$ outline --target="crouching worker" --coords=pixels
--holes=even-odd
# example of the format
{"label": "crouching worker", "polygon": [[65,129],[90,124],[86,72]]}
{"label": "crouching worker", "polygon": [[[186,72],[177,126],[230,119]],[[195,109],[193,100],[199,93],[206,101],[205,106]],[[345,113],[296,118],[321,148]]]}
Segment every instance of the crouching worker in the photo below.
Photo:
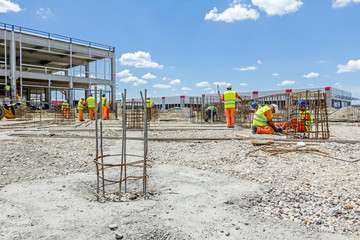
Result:
{"label": "crouching worker", "polygon": [[213,122],[215,121],[215,117],[217,113],[217,111],[216,107],[212,106],[208,106],[205,111],[206,116],[205,121],[207,122],[209,119],[213,121]]}
{"label": "crouching worker", "polygon": [[275,104],[271,104],[270,107],[266,105],[262,107],[258,108],[254,115],[252,126],[252,130],[253,134],[273,134],[276,132],[282,132],[282,128],[280,128],[276,127],[272,120],[273,118],[273,113],[274,113],[278,111],[278,106]]}
{"label": "crouching worker", "polygon": [[277,127],[282,127],[283,131],[284,130],[291,128],[297,131],[298,132],[307,132],[312,130],[313,120],[313,116],[308,109],[307,111],[306,108],[306,102],[307,101],[303,100],[297,103],[297,105],[299,109],[300,115],[299,113],[298,119],[294,119],[289,122],[285,122],[277,124]]}

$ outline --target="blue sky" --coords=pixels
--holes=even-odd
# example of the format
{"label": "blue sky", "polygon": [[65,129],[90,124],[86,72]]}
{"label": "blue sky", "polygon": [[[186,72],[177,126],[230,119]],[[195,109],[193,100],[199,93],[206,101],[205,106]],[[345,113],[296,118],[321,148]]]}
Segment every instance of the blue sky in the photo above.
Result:
{"label": "blue sky", "polygon": [[0,0],[0,21],[7,23],[115,46],[118,60],[116,64],[118,91],[126,88],[130,95],[138,96],[139,91],[147,88],[151,96],[191,95],[207,94],[215,89],[218,83],[223,91],[226,83],[231,83],[235,91],[246,91],[329,86],[351,91],[354,96],[360,97],[360,33],[358,26],[360,22],[360,0],[205,0],[121,0],[117,1],[67,0]]}

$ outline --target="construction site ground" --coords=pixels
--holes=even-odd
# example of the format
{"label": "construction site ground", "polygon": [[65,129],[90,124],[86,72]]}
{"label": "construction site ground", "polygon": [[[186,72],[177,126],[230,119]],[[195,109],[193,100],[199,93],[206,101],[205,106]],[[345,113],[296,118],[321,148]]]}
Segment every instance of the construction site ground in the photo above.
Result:
{"label": "construction site ground", "polygon": [[[141,194],[142,189],[137,182],[129,183],[129,193],[125,195],[122,202],[110,201],[97,201],[96,192],[94,123],[87,121],[83,124],[34,126],[7,121],[0,121],[1,174],[0,179],[0,239],[115,239],[115,232],[124,239],[360,239],[360,161],[360,143],[305,142],[308,151],[293,151],[275,155],[259,150],[260,146],[253,146],[248,139],[240,138],[225,140],[239,134],[259,138],[285,139],[285,136],[268,136],[252,135],[249,129],[227,129],[224,124],[192,124],[185,120],[151,123],[149,137],[160,141],[150,140],[148,158],[152,167],[148,169],[148,193],[145,199]],[[331,140],[349,140],[360,141],[360,127],[353,124],[338,123],[330,124]],[[121,120],[104,121],[104,136],[121,137]],[[121,152],[121,139],[104,139],[104,154],[115,154]],[[142,152],[142,141],[128,140],[129,153]],[[220,138],[215,140],[164,141],[164,138]],[[298,145],[288,142],[275,142],[275,146],[293,150]],[[128,135],[134,137],[142,137],[142,131],[131,131]],[[111,230],[108,225],[118,225],[117,230]]]}

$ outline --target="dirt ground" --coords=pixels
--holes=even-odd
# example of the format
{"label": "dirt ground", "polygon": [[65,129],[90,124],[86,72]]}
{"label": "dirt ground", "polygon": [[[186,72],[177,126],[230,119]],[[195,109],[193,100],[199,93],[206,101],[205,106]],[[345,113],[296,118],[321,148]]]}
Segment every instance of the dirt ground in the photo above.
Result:
{"label": "dirt ground", "polygon": [[[115,239],[115,232],[124,239],[358,239],[360,235],[360,162],[350,162],[360,158],[360,144],[316,143],[305,146],[326,153],[331,157],[317,156],[311,151],[307,153],[293,152],[272,156],[266,152],[260,151],[247,140],[215,141],[149,141],[149,158],[152,162],[149,169],[148,194],[145,200],[141,195],[142,186],[139,181],[129,183],[129,192],[121,202],[98,202],[95,195],[96,185],[95,165],[93,161],[95,154],[95,140],[86,138],[71,138],[71,136],[94,136],[94,124],[86,126],[54,126],[35,128],[0,130],[1,165],[0,180],[0,201],[1,205],[0,222],[0,239]],[[237,133],[252,136],[248,129],[227,130],[223,125],[201,125],[182,122],[159,122],[151,126],[158,131],[149,131],[149,137],[233,137]],[[331,126],[331,139],[347,139],[360,140],[360,127],[336,124]],[[104,136],[121,136],[119,121],[104,122]],[[104,140],[104,154],[120,153],[121,140]],[[141,154],[143,150],[141,141],[128,141],[129,153]],[[142,137],[142,132],[130,132],[129,136]],[[109,176],[117,177],[118,171],[108,171]],[[14,134],[32,134],[28,137],[10,136]],[[114,232],[108,228],[111,224],[119,226]],[[285,148],[293,149],[295,145],[291,144]],[[69,138],[55,138],[58,136],[68,136]],[[272,136],[277,139],[284,136]]]}

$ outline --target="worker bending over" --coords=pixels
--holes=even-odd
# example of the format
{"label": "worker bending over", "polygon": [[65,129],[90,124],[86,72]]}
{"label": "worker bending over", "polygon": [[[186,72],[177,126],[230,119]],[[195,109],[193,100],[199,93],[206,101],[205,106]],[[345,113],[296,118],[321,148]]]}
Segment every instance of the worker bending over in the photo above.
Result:
{"label": "worker bending over", "polygon": [[78,108],[79,117],[79,121],[84,121],[83,116],[83,112],[85,107],[85,103],[84,98],[83,96],[78,103],[77,110]]}
{"label": "worker bending over", "polygon": [[286,122],[277,124],[278,127],[283,127],[281,128],[286,129],[290,128],[294,129],[298,132],[307,132],[312,130],[313,120],[313,116],[308,109],[307,111],[306,108],[306,102],[307,101],[303,100],[296,103],[299,108],[299,114],[298,119],[294,119],[290,122]]}
{"label": "worker bending over", "polygon": [[206,116],[207,115],[205,119],[206,123],[209,119],[214,122],[215,121],[215,117],[217,113],[217,111],[216,107],[212,106],[208,106],[205,111]]}
{"label": "worker bending over", "polygon": [[233,85],[229,84],[227,86],[227,91],[223,94],[222,99],[224,102],[225,114],[227,121],[227,127],[230,128],[234,128],[235,118],[235,108],[236,98],[240,99],[242,102],[242,98],[234,91],[232,91],[232,86]]}
{"label": "worker bending over", "polygon": [[254,115],[253,120],[252,127],[252,131],[255,135],[255,133],[262,134],[274,134],[274,132],[282,132],[282,128],[280,128],[276,127],[272,120],[273,118],[273,113],[277,112],[279,107],[275,104],[271,104],[270,107],[268,105],[258,108]]}
{"label": "worker bending over", "polygon": [[90,92],[89,96],[86,101],[86,106],[87,106],[89,110],[89,114],[90,120],[95,120],[95,99],[91,93]]}
{"label": "worker bending over", "polygon": [[66,115],[69,119],[70,117],[69,111],[70,109],[69,105],[66,100],[63,100],[62,108],[61,109],[63,113],[63,118],[66,118]]}

